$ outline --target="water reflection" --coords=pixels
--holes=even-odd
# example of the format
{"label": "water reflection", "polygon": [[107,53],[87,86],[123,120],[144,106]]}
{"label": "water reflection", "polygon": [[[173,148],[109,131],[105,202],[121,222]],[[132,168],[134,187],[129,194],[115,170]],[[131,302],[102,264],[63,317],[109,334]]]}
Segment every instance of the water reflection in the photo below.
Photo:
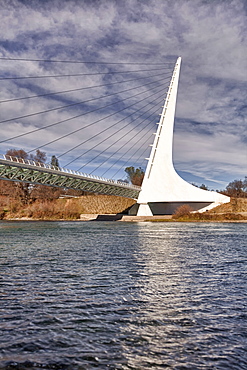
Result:
{"label": "water reflection", "polygon": [[244,269],[246,258],[245,238],[247,233],[245,225],[197,224],[163,224],[147,223],[143,224],[109,223],[46,222],[30,223],[4,223],[0,224],[0,253],[2,284],[1,289],[1,305],[2,321],[0,325],[2,344],[0,367],[21,368],[89,369],[93,368],[132,369],[168,368],[177,369],[242,369],[246,368],[243,343],[246,338],[243,327],[245,318],[244,306],[246,302]]}
{"label": "water reflection", "polygon": [[[142,274],[145,278],[136,282],[142,302],[129,324],[121,328],[127,340],[123,348],[129,366],[136,368],[166,367],[177,368],[214,368],[215,364],[221,369],[244,368],[246,364],[245,360],[241,361],[238,356],[245,349],[239,350],[238,344],[233,341],[232,333],[245,340],[244,329],[240,326],[236,327],[236,320],[243,321],[244,303],[240,304],[239,298],[244,298],[244,290],[239,280],[239,265],[246,254],[244,247],[244,235],[239,234],[233,225],[226,226],[186,224],[147,225],[139,224],[139,240],[138,249],[135,253],[136,260],[142,267]],[[221,231],[226,235],[230,235],[228,245]],[[240,224],[239,228],[246,235],[245,226]],[[228,268],[230,258],[232,268],[230,272]],[[133,352],[128,341],[134,344]],[[231,365],[228,357],[231,353]]]}

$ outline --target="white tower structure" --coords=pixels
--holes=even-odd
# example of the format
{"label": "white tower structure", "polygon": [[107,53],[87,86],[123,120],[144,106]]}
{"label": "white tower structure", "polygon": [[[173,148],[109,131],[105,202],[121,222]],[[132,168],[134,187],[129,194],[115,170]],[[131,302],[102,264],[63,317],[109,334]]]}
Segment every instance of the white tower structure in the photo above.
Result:
{"label": "white tower structure", "polygon": [[203,190],[192,185],[181,178],[176,172],[173,165],[172,157],[173,135],[174,120],[179,76],[181,63],[181,58],[178,58],[175,66],[167,94],[158,126],[144,178],[141,191],[138,198],[137,203],[129,213],[141,216],[148,216],[166,214],[172,214],[180,205],[188,204],[193,210],[204,211],[211,209],[220,204],[229,202],[230,198],[216,192],[212,191]]}

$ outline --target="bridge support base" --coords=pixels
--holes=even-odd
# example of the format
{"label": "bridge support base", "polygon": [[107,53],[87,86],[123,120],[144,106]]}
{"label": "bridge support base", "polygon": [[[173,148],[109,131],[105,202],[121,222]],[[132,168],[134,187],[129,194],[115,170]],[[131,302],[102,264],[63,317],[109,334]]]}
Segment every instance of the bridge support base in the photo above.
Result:
{"label": "bridge support base", "polygon": [[137,216],[153,216],[153,214],[150,208],[149,204],[145,203],[147,204],[139,204],[138,210],[137,212]]}
{"label": "bridge support base", "polygon": [[140,203],[136,203],[129,209],[128,214],[132,216],[152,216],[154,215],[150,208],[149,204],[145,203],[139,204]]}

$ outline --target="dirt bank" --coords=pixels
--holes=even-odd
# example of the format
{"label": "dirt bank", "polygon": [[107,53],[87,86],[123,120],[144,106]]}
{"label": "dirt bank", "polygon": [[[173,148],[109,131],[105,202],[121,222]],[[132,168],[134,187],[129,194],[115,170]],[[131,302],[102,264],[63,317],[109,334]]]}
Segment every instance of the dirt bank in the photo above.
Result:
{"label": "dirt bank", "polygon": [[0,199],[0,219],[11,220],[15,219],[22,220],[80,220],[84,221],[99,220],[108,220],[134,222],[149,221],[161,221],[165,222],[176,221],[210,221],[219,222],[228,221],[241,222],[247,219],[247,198],[232,198],[230,203],[221,205],[208,212],[201,214],[191,215],[181,219],[175,220],[170,216],[126,216],[126,210],[134,204],[135,200],[120,197],[103,195],[87,195],[76,198],[39,201],[34,202],[25,206],[12,199]]}

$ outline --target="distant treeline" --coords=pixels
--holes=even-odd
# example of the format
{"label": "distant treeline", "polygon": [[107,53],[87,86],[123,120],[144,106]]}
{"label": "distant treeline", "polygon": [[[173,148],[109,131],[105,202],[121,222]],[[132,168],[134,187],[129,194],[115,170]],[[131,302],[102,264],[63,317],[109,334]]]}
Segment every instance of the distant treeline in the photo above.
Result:
{"label": "distant treeline", "polygon": [[[243,180],[239,179],[231,181],[226,187],[226,189],[220,190],[215,190],[218,192],[231,197],[238,198],[247,198],[247,175]],[[199,188],[206,190],[210,190],[206,185],[202,184]],[[193,184],[193,185],[198,187],[196,184]]]}

